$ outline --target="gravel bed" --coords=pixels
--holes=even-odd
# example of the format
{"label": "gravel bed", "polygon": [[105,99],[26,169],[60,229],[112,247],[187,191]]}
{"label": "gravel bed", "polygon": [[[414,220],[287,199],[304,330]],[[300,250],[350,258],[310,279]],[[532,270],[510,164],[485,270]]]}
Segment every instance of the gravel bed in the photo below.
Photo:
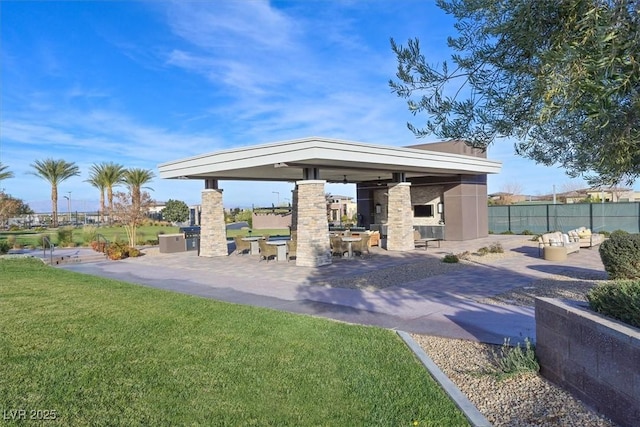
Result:
{"label": "gravel bed", "polygon": [[[500,350],[499,346],[469,341],[414,334],[414,339],[489,421],[495,426],[562,426],[609,427],[617,425],[596,412],[564,390],[535,373],[521,373],[501,379],[485,372],[492,364],[493,356]],[[593,287],[604,282],[599,275],[592,278],[569,279],[565,276],[556,276],[535,281],[527,286],[513,289],[507,292],[478,301],[486,304],[533,306],[536,297],[560,298],[586,301],[586,294]],[[488,254],[484,256],[471,255],[464,263],[490,263],[514,255],[507,252],[503,254]]]}
{"label": "gravel bed", "polygon": [[533,282],[529,285],[524,287],[515,288],[501,294],[486,298],[479,299],[478,302],[496,305],[507,305],[534,306],[536,297],[544,297],[582,301],[587,301],[586,295],[588,291],[602,283],[607,282],[604,280],[576,280],[568,279],[562,275],[556,278],[542,279]]}
{"label": "gravel bed", "polygon": [[494,353],[498,352],[500,347],[476,342],[413,334],[413,338],[440,368],[456,385],[494,426],[561,426],[606,427],[616,426],[612,422],[589,408],[569,394],[535,373],[523,373],[500,379],[494,375],[485,373],[491,362]]}
{"label": "gravel bed", "polygon": [[429,257],[418,261],[375,270],[364,274],[355,274],[344,277],[320,281],[314,284],[349,289],[360,289],[372,291],[400,285],[406,283],[444,274],[479,263],[489,263],[516,255],[510,251],[503,253],[491,253],[484,255],[480,255],[472,253],[468,254],[458,263],[443,263],[441,257]]}
{"label": "gravel bed", "polygon": [[322,281],[317,283],[321,285],[335,287],[351,289],[378,290],[401,285],[401,284],[451,272],[465,267],[462,263],[443,263],[440,258],[430,257],[418,262],[408,263],[380,269],[362,274],[351,275]]}

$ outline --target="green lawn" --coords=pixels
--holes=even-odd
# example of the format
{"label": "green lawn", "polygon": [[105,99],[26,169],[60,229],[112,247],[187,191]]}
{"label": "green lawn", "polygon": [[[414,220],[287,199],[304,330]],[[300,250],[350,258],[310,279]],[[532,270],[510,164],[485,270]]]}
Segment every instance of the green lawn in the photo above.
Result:
{"label": "green lawn", "polygon": [[[0,232],[0,240],[7,239],[8,236],[14,235],[18,243],[25,247],[41,247],[42,243],[42,235],[48,236],[55,245],[58,241],[57,231],[54,229],[39,232],[28,230],[24,230],[13,232]],[[137,234],[138,240],[148,241],[149,240],[157,240],[158,234],[170,234],[179,232],[179,227],[151,225],[146,225],[138,228]],[[127,235],[124,227],[101,227],[97,228],[97,232],[103,235],[108,241],[112,242],[118,240],[123,241],[127,241]],[[252,235],[261,235],[268,234],[272,236],[289,236],[289,229],[252,229]],[[77,246],[89,246],[84,241],[82,228],[75,228],[73,231],[73,240]],[[230,239],[237,235],[248,235],[248,230],[227,230],[227,237]]]}
{"label": "green lawn", "polygon": [[214,301],[48,267],[33,259],[0,259],[0,405],[5,414],[12,410],[56,410],[56,425],[146,425],[399,426],[424,425],[443,426],[468,425],[465,419],[394,332],[378,328],[349,325],[322,319]]}

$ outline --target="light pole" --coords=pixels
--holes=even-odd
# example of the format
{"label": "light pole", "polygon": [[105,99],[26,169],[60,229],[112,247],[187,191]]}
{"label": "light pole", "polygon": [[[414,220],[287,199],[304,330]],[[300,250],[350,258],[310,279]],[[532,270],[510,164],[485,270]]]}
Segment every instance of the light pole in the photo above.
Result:
{"label": "light pole", "polygon": [[277,205],[275,206],[279,206],[279,195],[280,193],[276,191],[272,191],[272,193],[277,194]]}
{"label": "light pole", "polygon": [[71,223],[71,191],[68,191],[68,196],[63,196],[66,200],[67,198],[68,206],[68,220],[70,225]]}

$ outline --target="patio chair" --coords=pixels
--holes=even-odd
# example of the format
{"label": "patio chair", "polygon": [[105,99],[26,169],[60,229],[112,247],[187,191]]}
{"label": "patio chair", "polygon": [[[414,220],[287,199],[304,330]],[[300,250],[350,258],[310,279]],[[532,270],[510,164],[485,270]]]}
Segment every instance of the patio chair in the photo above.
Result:
{"label": "patio chair", "polygon": [[287,261],[289,261],[291,257],[296,258],[297,258],[297,241],[295,240],[289,240],[287,243]]}
{"label": "patio chair", "polygon": [[423,239],[421,235],[419,230],[415,229],[413,233],[414,233],[414,244],[416,248],[422,246],[426,250],[428,246],[427,241],[428,240]]}
{"label": "patio chair", "polygon": [[360,241],[356,241],[352,243],[352,249],[353,253],[362,256],[366,252],[370,256],[369,245],[370,236],[366,234],[362,234],[358,237],[362,237]]}
{"label": "patio chair", "polygon": [[331,236],[330,238],[331,254],[334,255],[342,257],[344,254],[348,252],[348,247],[347,243],[343,242],[340,236]]}
{"label": "patio chair", "polygon": [[260,252],[259,261],[260,261],[264,258],[268,263],[269,259],[269,258],[273,257],[276,258],[277,256],[277,247],[274,245],[267,245],[266,241],[265,239],[261,239],[257,241],[259,246]]}
{"label": "patio chair", "polygon": [[242,236],[235,236],[234,239],[236,249],[235,250],[236,255],[242,254],[242,253],[251,251],[251,245],[249,241],[244,241],[242,240]]}

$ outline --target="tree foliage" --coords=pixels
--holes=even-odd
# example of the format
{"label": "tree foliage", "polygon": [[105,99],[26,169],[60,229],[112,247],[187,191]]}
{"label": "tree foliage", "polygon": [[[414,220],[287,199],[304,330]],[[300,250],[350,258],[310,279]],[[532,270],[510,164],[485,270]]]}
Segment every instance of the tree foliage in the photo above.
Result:
{"label": "tree foliage", "polygon": [[114,201],[113,214],[117,221],[122,223],[126,231],[130,246],[133,247],[137,244],[137,228],[142,225],[146,218],[150,208],[154,203],[149,193],[142,191],[137,195],[138,199],[131,193],[119,192],[114,192]]}
{"label": "tree foliage", "polygon": [[110,215],[113,208],[113,188],[123,182],[123,176],[126,169],[122,165],[111,162],[103,162],[99,164],[93,164],[90,169],[89,179],[86,181],[89,183],[100,191],[100,211],[101,221],[103,220],[106,211],[105,200],[105,192],[109,207],[108,214],[110,219]]}
{"label": "tree foliage", "polygon": [[30,166],[35,170],[30,173],[49,182],[51,186],[52,218],[52,223],[53,227],[57,227],[58,223],[57,213],[58,191],[58,185],[64,181],[71,177],[80,175],[79,167],[73,162],[68,162],[62,159],[56,160],[50,158],[43,160],[37,160]]}
{"label": "tree foliage", "polygon": [[14,174],[8,169],[8,165],[3,165],[1,161],[0,164],[0,181],[14,177]]}
{"label": "tree foliage", "polygon": [[9,219],[15,216],[25,215],[29,215],[34,214],[34,212],[27,203],[26,203],[21,199],[15,198],[10,195],[3,193],[5,192],[0,191],[0,225],[5,225]]}
{"label": "tree foliage", "polygon": [[429,117],[423,128],[407,125],[419,137],[434,134],[442,138],[462,140],[475,147],[485,148],[498,139],[509,137],[517,139],[516,153],[546,165],[560,164],[571,177],[582,176],[592,184],[614,185],[622,181],[631,182],[640,175],[640,2],[632,0],[541,0],[526,2],[515,0],[438,0],[439,7],[456,18],[457,37],[449,37],[448,44],[452,50],[451,63],[430,64],[422,53],[418,39],[409,40],[406,47],[391,41],[398,62],[397,81],[390,81],[392,91],[408,100],[409,109],[413,114],[424,113]]}
{"label": "tree foliage", "polygon": [[189,218],[189,208],[187,204],[182,201],[169,199],[166,203],[164,208],[162,209],[161,213],[164,220],[172,222],[186,222]]}

